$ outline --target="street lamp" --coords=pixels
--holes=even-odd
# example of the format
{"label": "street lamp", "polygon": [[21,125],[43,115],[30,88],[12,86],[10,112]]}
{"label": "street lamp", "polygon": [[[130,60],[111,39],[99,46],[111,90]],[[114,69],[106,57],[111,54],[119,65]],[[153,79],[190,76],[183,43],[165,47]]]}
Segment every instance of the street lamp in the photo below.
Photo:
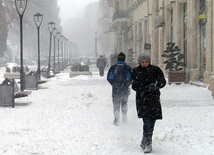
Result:
{"label": "street lamp", "polygon": [[68,65],[70,62],[71,54],[71,50],[70,45],[71,47],[71,43],[68,39],[68,46],[67,44],[68,48]]}
{"label": "street lamp", "polygon": [[60,65],[59,58],[59,51],[60,43],[59,42],[61,37],[61,33],[59,32],[57,32],[56,37],[57,35],[58,45],[58,67]]}
{"label": "street lamp", "polygon": [[56,56],[55,51],[55,42],[57,31],[57,29],[55,27],[53,30],[54,43],[54,69],[56,67],[55,62],[55,54]]}
{"label": "street lamp", "polygon": [[73,44],[70,40],[69,45],[69,63],[71,60],[73,49]]}
{"label": "street lamp", "polygon": [[64,37],[64,56],[65,64],[67,64],[67,38]]}
{"label": "street lamp", "polygon": [[54,22],[50,22],[49,24],[48,22],[48,28],[50,33],[50,37],[49,50],[49,55],[48,68],[48,77],[50,74],[50,66],[51,52],[51,44],[52,38],[53,30],[55,27],[55,23]]}
{"label": "street lamp", "polygon": [[20,88],[22,92],[25,88],[25,76],[23,64],[23,32],[22,34],[23,30],[23,16],[27,6],[27,0],[15,0],[15,3],[16,9],[19,15],[20,21],[20,64],[21,62],[20,67]]}
{"label": "street lamp", "polygon": [[95,57],[99,56],[98,55],[97,50],[97,33],[95,33]]}
{"label": "street lamp", "polygon": [[67,38],[63,37],[63,43],[64,47],[63,50],[64,48],[63,53],[63,67],[67,66],[65,65],[66,63],[66,39]]}
{"label": "street lamp", "polygon": [[66,65],[67,67],[68,61],[68,40],[69,39],[65,38],[65,51],[64,56],[65,54],[64,58],[65,56]]}
{"label": "street lamp", "polygon": [[37,27],[38,37],[38,66],[37,71],[39,79],[40,80],[41,79],[40,72],[40,32],[39,32],[41,24],[42,24],[43,16],[42,14],[38,13],[37,12],[34,16],[34,21]]}
{"label": "street lamp", "polygon": [[63,35],[59,36],[62,38],[61,41],[61,58],[62,56],[61,64],[62,70],[64,66],[64,65],[63,62],[64,64],[63,59],[63,53],[64,45],[63,47],[64,41],[63,43],[64,36]]}

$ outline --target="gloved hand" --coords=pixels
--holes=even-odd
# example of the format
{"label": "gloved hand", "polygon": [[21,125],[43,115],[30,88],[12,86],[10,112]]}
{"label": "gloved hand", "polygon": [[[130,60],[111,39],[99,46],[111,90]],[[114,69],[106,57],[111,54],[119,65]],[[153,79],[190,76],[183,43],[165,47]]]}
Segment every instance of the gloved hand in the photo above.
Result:
{"label": "gloved hand", "polygon": [[159,88],[157,88],[157,84],[156,83],[152,83],[148,85],[148,91],[150,92],[155,91]]}

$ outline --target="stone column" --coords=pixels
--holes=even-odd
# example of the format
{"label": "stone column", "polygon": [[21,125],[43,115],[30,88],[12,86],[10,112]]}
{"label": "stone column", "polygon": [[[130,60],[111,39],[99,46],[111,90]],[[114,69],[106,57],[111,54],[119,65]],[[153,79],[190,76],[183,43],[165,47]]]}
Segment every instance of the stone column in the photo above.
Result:
{"label": "stone column", "polygon": [[204,82],[209,84],[209,89],[212,93],[213,98],[214,96],[214,79],[213,75],[214,67],[214,45],[214,33],[213,29],[214,23],[214,14],[213,7],[214,9],[214,4],[213,0],[207,0],[207,4],[206,2],[207,8],[207,25],[206,29],[207,39],[206,59],[206,72],[204,74]]}
{"label": "stone column", "polygon": [[188,17],[187,39],[187,62],[188,80],[191,81],[197,81],[199,77],[198,78],[199,72],[199,65],[200,65],[198,52],[199,54],[197,47],[197,39],[198,29],[196,25],[198,25],[198,13],[197,9],[195,9],[197,4],[197,0],[188,0],[187,3],[187,7],[188,7],[187,11]]}
{"label": "stone column", "polygon": [[132,27],[133,31],[133,49],[135,60],[137,60],[138,52],[137,54],[136,41],[136,26],[134,23]]}
{"label": "stone column", "polygon": [[[147,43],[151,44],[152,45],[153,44],[152,39],[152,29],[153,29],[152,25],[153,21],[152,14],[152,1],[150,1],[152,0],[148,1],[147,5],[148,9],[148,26],[147,27],[148,31],[148,35],[147,39],[148,37]],[[151,50],[148,50],[145,52],[151,55],[151,60],[153,60],[154,59],[151,53]]]}
{"label": "stone column", "polygon": [[135,33],[136,31],[135,35],[136,41],[136,52],[138,56],[140,52],[139,49],[139,22],[138,21],[134,24],[136,25],[135,29],[136,27]]}
{"label": "stone column", "polygon": [[[159,32],[159,41],[158,39],[159,43],[159,50],[158,48],[159,52],[158,50],[159,54],[159,62],[158,66],[165,72],[163,61],[164,62],[163,56],[162,58],[161,55],[163,54],[164,48],[164,43],[165,45],[164,38],[164,34],[165,36],[164,31],[164,27],[159,27],[158,34]],[[159,11],[159,16],[165,17],[164,16],[164,8],[163,1],[161,1],[163,0],[159,1],[159,8],[160,6]],[[168,19],[164,18],[165,21]]]}
{"label": "stone column", "polygon": [[208,0],[210,1],[207,1],[206,6],[207,4],[207,15],[206,32],[206,43],[207,41],[206,45],[207,43],[206,54],[206,70],[204,74],[204,81],[205,83],[209,83],[209,79],[212,71],[212,49],[213,51],[212,47],[213,41],[212,37],[213,35],[212,28],[213,30],[212,25],[213,25],[212,21],[213,23],[212,15],[213,17],[212,13],[213,15],[212,7],[213,9],[212,4],[212,0]]}
{"label": "stone column", "polygon": [[164,3],[164,11],[163,9],[164,13],[164,17],[165,21],[164,32],[163,31],[164,35],[164,39],[165,45],[164,43],[164,48],[165,50],[167,46],[166,43],[170,41],[170,34],[171,30],[170,19],[170,14],[171,14],[169,9],[167,7],[166,2],[162,2]]}
{"label": "stone column", "polygon": [[159,53],[158,49],[159,45],[159,37],[158,28],[156,26],[156,21],[158,13],[156,9],[156,2],[155,0],[151,1],[153,2],[151,6],[150,6],[152,9],[152,15],[149,17],[153,18],[150,20],[152,20],[151,24],[152,28],[151,33],[152,34],[151,37],[152,43],[151,52],[152,50],[151,54],[152,64],[157,65],[158,65],[159,61]]}

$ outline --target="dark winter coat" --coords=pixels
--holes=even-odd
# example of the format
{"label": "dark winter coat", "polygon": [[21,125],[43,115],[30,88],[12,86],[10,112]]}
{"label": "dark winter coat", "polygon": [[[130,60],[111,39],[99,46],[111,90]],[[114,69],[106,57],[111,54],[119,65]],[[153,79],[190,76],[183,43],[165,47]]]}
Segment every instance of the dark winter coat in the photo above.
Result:
{"label": "dark winter coat", "polygon": [[118,62],[117,64],[112,66],[109,70],[107,76],[107,77],[108,82],[112,85],[112,97],[117,96],[125,95],[129,95],[129,87],[131,83],[131,70],[132,70],[130,66],[126,65],[126,63],[124,62]]}
{"label": "dark winter coat", "polygon": [[102,56],[98,58],[96,64],[98,69],[99,68],[105,68],[107,63],[107,61],[105,57]]}
{"label": "dark winter coat", "polygon": [[159,67],[151,65],[147,66],[149,67],[145,67],[139,66],[133,69],[131,76],[132,80],[132,89],[136,91],[136,103],[137,113],[139,118],[148,117],[155,119],[162,119],[162,112],[160,100],[160,93],[159,89],[164,87],[166,85],[166,81],[164,77],[164,75],[162,71]]}

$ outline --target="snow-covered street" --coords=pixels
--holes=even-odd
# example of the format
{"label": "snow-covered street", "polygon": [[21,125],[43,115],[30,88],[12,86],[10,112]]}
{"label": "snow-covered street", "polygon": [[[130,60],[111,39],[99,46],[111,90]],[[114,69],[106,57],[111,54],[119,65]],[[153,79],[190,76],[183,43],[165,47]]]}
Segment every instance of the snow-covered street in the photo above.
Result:
{"label": "snow-covered street", "polygon": [[[117,126],[113,126],[113,107],[111,97],[111,87],[107,81],[106,76],[100,77],[97,70],[93,69],[93,76],[78,76],[70,79],[68,69],[52,78],[46,79],[47,83],[39,85],[40,90],[33,90],[29,97],[21,98],[15,100],[15,108],[7,107],[0,107],[0,154],[7,155],[140,155],[144,153],[139,145],[142,137],[142,120],[137,118],[135,106],[135,93],[133,90],[129,96],[128,123]],[[173,84],[161,89],[161,93],[163,116],[163,120],[158,120],[156,124],[153,139],[153,152],[150,154],[165,155],[174,155],[178,154],[185,155],[214,155],[214,101],[208,89],[187,84],[175,85]],[[5,68],[0,68],[0,83],[2,81]]]}

